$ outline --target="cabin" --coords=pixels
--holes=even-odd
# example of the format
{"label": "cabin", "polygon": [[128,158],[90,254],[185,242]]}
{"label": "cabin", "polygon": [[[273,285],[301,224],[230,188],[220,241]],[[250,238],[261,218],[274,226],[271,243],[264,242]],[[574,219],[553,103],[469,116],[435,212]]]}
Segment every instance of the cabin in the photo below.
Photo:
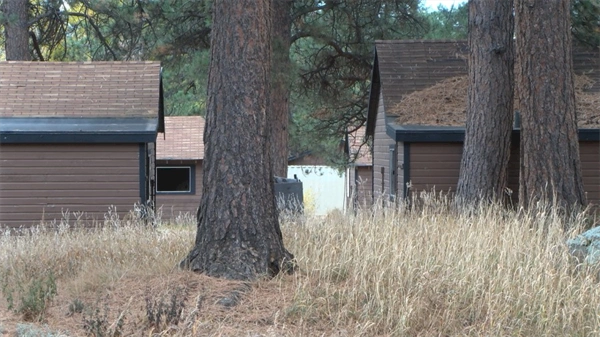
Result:
{"label": "cabin", "polygon": [[138,205],[150,205],[154,203],[152,190],[155,178],[154,155],[157,132],[164,132],[161,67],[159,62],[30,62],[10,61],[0,63],[0,226],[14,228],[43,224],[75,223],[87,226],[102,224],[105,218],[126,217]]}
{"label": "cabin", "polygon": [[372,184],[373,172],[371,152],[366,137],[366,127],[363,126],[352,132],[347,135],[346,144],[346,150],[350,159],[350,163],[346,170],[346,177],[347,181],[346,196],[347,209],[365,208],[371,205],[373,201],[372,197]]}
{"label": "cabin", "polygon": [[[205,118],[199,116],[165,116],[165,134],[159,133],[156,142],[156,185],[154,189],[156,194],[156,209],[159,215],[163,219],[175,222],[179,219],[186,219],[190,216],[195,216],[201,200],[203,179],[204,139]],[[296,177],[300,179],[307,194],[313,193],[312,197],[315,204],[315,211],[322,215],[335,207],[344,208],[344,177],[340,175],[339,171],[326,165],[323,159],[308,152],[304,152],[288,157],[289,171],[288,178]]]}
{"label": "cabin", "polygon": [[[457,186],[464,136],[465,115],[445,113],[444,105],[466,102],[466,92],[458,97],[451,92],[453,88],[466,85],[459,77],[467,75],[468,41],[438,40],[403,40],[399,41],[375,41],[374,68],[372,74],[366,133],[373,141],[373,176],[371,188],[375,200],[392,201],[404,199],[421,191],[438,191],[452,193]],[[587,104],[588,116],[580,116],[579,126],[580,152],[584,187],[590,202],[600,204],[600,109],[597,105]],[[582,94],[592,95],[600,93],[600,54],[598,49],[588,49],[580,47],[573,49],[574,73],[587,76],[588,81],[581,89]],[[519,125],[514,125],[507,191],[514,201],[518,195],[519,165]]]}
{"label": "cabin", "polygon": [[195,215],[200,202],[202,189],[202,165],[204,157],[204,140],[203,140],[205,121],[202,116],[166,116],[165,121],[165,133],[157,136],[156,169],[156,205],[163,218],[172,220],[190,214]]}

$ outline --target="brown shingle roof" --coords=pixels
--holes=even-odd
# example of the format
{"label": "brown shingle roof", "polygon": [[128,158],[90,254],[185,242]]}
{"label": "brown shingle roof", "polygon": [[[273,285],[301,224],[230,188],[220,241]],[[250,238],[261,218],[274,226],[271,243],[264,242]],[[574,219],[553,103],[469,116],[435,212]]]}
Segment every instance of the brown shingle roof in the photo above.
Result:
{"label": "brown shingle roof", "polygon": [[[393,41],[376,41],[377,65],[376,70],[380,78],[381,92],[386,114],[393,116],[401,116],[397,123],[408,124],[451,125],[463,125],[465,120],[455,120],[454,116],[446,116],[440,105],[444,107],[444,100],[458,98],[446,95],[439,90],[430,92],[424,91],[445,80],[454,81],[457,77],[467,75],[468,43],[464,40],[395,40]],[[600,53],[598,49],[593,50],[585,47],[573,46],[573,64],[575,74],[585,75],[592,81],[592,85],[585,89],[586,93],[600,93]],[[414,113],[399,108],[403,99],[412,93],[422,90],[427,99],[417,98],[417,103],[423,106],[418,110],[428,113]],[[372,101],[369,108],[369,123],[373,124],[378,102]],[[448,83],[447,92],[456,89],[454,84]],[[466,90],[460,98],[465,101]],[[429,104],[427,100],[433,100],[435,104]],[[408,106],[416,102],[405,102]],[[591,116],[593,120],[598,116]],[[461,87],[466,87],[464,82]]]}
{"label": "brown shingle roof", "polygon": [[157,160],[202,160],[204,156],[204,145],[203,138],[205,123],[204,117],[199,116],[169,116],[165,118],[165,133],[157,135],[157,152],[156,156]]}
{"label": "brown shingle roof", "polygon": [[159,108],[160,72],[160,62],[34,62],[10,61],[0,63],[0,117],[157,117]]}

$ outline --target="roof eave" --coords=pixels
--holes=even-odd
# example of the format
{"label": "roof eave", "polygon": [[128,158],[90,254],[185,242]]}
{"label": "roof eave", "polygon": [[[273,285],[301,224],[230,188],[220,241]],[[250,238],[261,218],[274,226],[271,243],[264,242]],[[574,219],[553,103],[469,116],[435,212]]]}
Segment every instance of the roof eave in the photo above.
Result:
{"label": "roof eave", "polygon": [[139,132],[117,133],[94,133],[72,132],[61,133],[51,132],[0,132],[0,144],[38,144],[42,143],[46,144],[57,143],[153,143],[156,139],[156,133],[152,132]]}
{"label": "roof eave", "polygon": [[[464,142],[465,128],[453,126],[434,126],[412,125],[400,125],[393,123],[387,123],[386,134],[397,142]],[[579,141],[600,141],[600,129],[596,128],[580,128],[578,131]],[[518,140],[520,135],[520,129],[516,128],[512,132],[513,140]]]}
{"label": "roof eave", "polygon": [[157,119],[153,118],[138,117],[134,118],[79,118],[55,117],[51,118],[15,117],[0,117],[0,143],[4,144],[15,143],[150,143],[156,141]]}

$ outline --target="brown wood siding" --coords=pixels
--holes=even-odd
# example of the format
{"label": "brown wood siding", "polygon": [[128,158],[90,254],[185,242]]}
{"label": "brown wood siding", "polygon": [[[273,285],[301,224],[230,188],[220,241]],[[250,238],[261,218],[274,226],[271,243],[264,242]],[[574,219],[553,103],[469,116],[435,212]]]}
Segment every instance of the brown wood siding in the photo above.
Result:
{"label": "brown wood siding", "polygon": [[413,193],[420,191],[431,191],[454,192],[458,181],[462,151],[462,143],[410,143],[410,163],[409,174],[411,187],[410,191]]}
{"label": "brown wood siding", "polygon": [[[15,227],[38,224],[42,221],[47,223],[63,219],[62,212],[84,212],[83,220],[103,220],[111,205],[115,205],[121,217],[129,212],[140,199],[139,166],[139,144],[9,144],[0,146],[0,225]],[[72,214],[70,220],[75,218]]]}
{"label": "brown wood siding", "polygon": [[156,201],[157,209],[162,209],[162,218],[165,220],[171,221],[183,215],[188,215],[195,216],[198,207],[200,203],[202,188],[202,161],[176,161],[170,160],[169,162],[157,160],[156,167],[165,166],[184,166],[195,165],[194,177],[195,181],[195,194],[156,194]]}
{"label": "brown wood siding", "polygon": [[580,156],[584,189],[586,193],[588,202],[596,205],[600,205],[600,142],[580,142]]}
{"label": "brown wood siding", "polygon": [[[462,143],[410,143],[410,177],[412,194],[419,191],[433,191],[454,192],[458,181],[462,148]],[[600,204],[600,142],[580,142],[580,154],[584,187],[589,202],[597,205]],[[514,142],[511,147],[511,154],[509,165],[508,187],[512,192],[512,204],[518,203],[519,174],[519,142]]]}
{"label": "brown wood siding", "polygon": [[358,175],[358,198],[359,202],[363,205],[371,205],[373,200],[372,199],[372,190],[371,190],[373,170],[372,166],[359,166],[357,171]]}
{"label": "brown wood siding", "polygon": [[[595,204],[600,204],[600,142],[583,141],[579,143],[580,147],[580,156],[582,171],[584,189],[587,194],[588,202]],[[512,192],[511,202],[516,205],[518,203],[519,181],[520,149],[520,144],[514,141],[511,147],[511,155],[509,163],[509,172],[508,187]]]}
{"label": "brown wood siding", "polygon": [[[386,132],[385,113],[383,103],[383,92],[380,97],[376,123],[373,144],[373,192],[374,200],[376,201],[380,199],[389,192],[389,183],[388,179],[389,171],[389,146],[394,144],[394,140],[389,137]],[[382,167],[385,173],[382,176]]]}

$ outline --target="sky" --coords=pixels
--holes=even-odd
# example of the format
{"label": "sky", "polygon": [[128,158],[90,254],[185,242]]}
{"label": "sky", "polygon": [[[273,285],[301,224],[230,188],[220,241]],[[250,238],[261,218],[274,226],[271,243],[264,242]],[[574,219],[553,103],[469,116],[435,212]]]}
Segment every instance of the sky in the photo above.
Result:
{"label": "sky", "polygon": [[454,4],[456,6],[465,2],[467,1],[465,0],[424,0],[423,2],[426,8],[427,7],[435,11],[440,4],[448,8]]}

